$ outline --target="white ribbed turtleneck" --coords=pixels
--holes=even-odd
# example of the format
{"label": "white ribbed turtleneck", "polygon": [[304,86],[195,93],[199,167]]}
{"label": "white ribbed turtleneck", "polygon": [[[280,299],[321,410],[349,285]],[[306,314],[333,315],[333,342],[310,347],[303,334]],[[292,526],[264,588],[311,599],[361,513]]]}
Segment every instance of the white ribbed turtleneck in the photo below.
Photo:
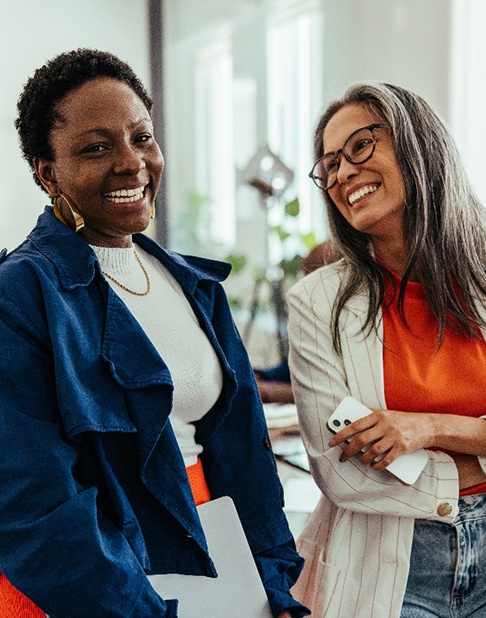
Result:
{"label": "white ribbed turtleneck", "polygon": [[[202,449],[194,440],[195,429],[193,422],[203,417],[215,403],[222,389],[222,374],[219,362],[212,346],[201,328],[191,307],[178,283],[158,260],[137,246],[136,251],[148,274],[151,284],[150,292],[145,296],[136,296],[126,291],[107,277],[108,283],[133,314],[169,368],[174,385],[174,399],[170,419],[186,465],[193,465]],[[143,293],[147,288],[146,278],[135,257],[134,248],[109,248],[92,246],[103,270],[131,290]]]}

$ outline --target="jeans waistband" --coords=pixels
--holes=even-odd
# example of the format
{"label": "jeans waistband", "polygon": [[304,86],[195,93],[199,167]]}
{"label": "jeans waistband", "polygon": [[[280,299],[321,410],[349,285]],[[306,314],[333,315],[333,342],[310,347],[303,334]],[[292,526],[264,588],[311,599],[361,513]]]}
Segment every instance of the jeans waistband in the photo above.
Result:
{"label": "jeans waistband", "polygon": [[454,525],[475,519],[486,519],[486,494],[475,494],[468,496],[460,497],[458,503],[459,511],[454,521]]}

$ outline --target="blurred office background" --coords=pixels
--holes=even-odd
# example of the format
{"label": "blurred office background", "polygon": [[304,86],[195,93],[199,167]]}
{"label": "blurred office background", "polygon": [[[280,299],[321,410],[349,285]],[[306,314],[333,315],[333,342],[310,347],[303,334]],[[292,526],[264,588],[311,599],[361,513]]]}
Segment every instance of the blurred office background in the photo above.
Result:
{"label": "blurred office background", "polygon": [[[59,52],[78,47],[94,47],[115,53],[132,66],[156,100],[157,133],[167,162],[157,219],[150,232],[176,251],[232,260],[236,266],[227,288],[240,324],[248,323],[249,304],[259,275],[271,266],[277,279],[280,265],[306,254],[311,245],[326,238],[327,228],[319,193],[306,176],[312,165],[312,133],[318,114],[329,101],[341,95],[349,84],[368,79],[394,82],[422,94],[452,128],[477,191],[486,204],[486,126],[483,91],[486,42],[482,26],[486,21],[486,3],[482,0],[82,0],[0,0],[2,32],[0,62],[2,84],[0,102],[0,245],[13,249],[29,232],[48,197],[34,185],[27,165],[21,158],[13,123],[19,91],[36,67]],[[270,197],[250,181],[258,163],[268,172],[273,164],[288,172],[275,196]],[[256,365],[270,364],[280,353],[274,346],[255,336],[250,346]],[[261,310],[259,329],[271,331]]]}

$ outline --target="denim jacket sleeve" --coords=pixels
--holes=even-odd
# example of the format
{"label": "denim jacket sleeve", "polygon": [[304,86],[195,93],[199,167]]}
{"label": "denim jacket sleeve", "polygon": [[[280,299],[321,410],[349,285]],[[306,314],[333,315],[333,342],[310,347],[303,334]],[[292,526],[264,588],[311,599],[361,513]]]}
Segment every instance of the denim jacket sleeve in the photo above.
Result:
{"label": "denim jacket sleeve", "polygon": [[86,616],[86,607],[93,618],[156,618],[177,616],[177,601],[163,601],[153,590],[142,567],[122,534],[97,508],[97,497],[95,488],[84,489],[77,484],[73,472],[78,454],[76,444],[67,438],[58,415],[54,384],[61,379],[71,380],[74,376],[56,376],[49,349],[39,325],[24,307],[13,305],[3,293],[0,305],[0,384],[0,497],[0,568],[15,586],[22,591],[53,618],[81,618]]}

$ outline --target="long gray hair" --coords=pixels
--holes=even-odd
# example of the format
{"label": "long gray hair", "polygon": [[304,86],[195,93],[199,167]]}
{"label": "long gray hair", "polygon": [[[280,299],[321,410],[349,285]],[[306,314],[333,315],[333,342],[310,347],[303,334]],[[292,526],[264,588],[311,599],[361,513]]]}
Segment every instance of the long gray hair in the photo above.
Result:
{"label": "long gray hair", "polygon": [[[486,326],[477,311],[476,300],[486,295],[486,210],[475,195],[466,176],[456,147],[448,131],[439,117],[421,97],[401,87],[382,83],[360,83],[349,88],[343,98],[330,104],[318,122],[314,137],[314,155],[316,161],[323,156],[323,133],[333,115],[348,103],[359,103],[376,113],[389,128],[405,187],[404,240],[408,258],[398,297],[401,319],[407,324],[403,309],[405,286],[411,275],[423,285],[426,298],[438,326],[437,346],[441,344],[445,329],[449,326],[462,333],[475,336],[474,326]],[[331,231],[350,268],[348,277],[343,282],[334,307],[333,324],[333,342],[337,352],[341,350],[338,324],[340,312],[350,297],[359,292],[366,291],[369,299],[368,313],[364,329],[367,333],[378,325],[384,296],[384,276],[373,255],[369,235],[356,230],[346,221],[332,201],[327,192],[323,192]]]}

